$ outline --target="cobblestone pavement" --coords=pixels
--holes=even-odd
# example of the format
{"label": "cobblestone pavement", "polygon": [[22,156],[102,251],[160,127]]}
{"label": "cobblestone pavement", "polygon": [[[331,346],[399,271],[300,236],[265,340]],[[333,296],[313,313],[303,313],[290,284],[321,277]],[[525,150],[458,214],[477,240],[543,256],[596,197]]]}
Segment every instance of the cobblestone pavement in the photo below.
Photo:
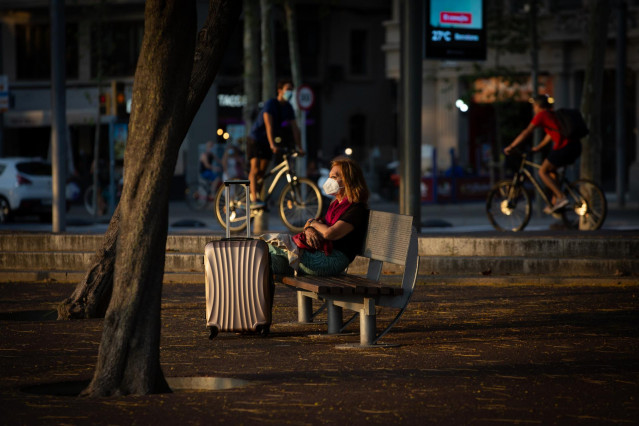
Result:
{"label": "cobblestone pavement", "polygon": [[[587,424],[636,423],[639,416],[639,285],[583,286],[553,286],[437,285],[421,282],[403,318],[383,340],[400,346],[365,350],[337,349],[335,344],[359,341],[357,335],[330,337],[318,335],[326,326],[296,324],[295,293],[277,286],[272,332],[268,338],[222,333],[211,342],[207,337],[204,318],[204,289],[200,285],[165,284],[163,295],[161,358],[163,371],[167,377],[222,377],[246,380],[248,385],[225,390],[177,390],[172,394],[88,399],[73,396],[91,376],[98,351],[102,320],[55,321],[51,309],[74,289],[70,284],[0,284],[0,408],[3,424],[315,424],[324,423],[357,424]],[[385,310],[378,314],[378,325],[391,318],[392,311]],[[349,328],[358,331],[357,320]]]}

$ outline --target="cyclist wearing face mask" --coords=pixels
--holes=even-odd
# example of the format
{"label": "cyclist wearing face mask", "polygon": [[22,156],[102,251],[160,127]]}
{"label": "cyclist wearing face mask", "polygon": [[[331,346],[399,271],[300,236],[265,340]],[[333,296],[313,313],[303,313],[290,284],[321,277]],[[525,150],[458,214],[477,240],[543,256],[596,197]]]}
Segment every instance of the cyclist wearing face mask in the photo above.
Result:
{"label": "cyclist wearing face mask", "polygon": [[[369,192],[361,170],[358,164],[348,157],[339,157],[332,161],[329,178],[323,186],[326,193],[335,197],[323,219],[312,218],[307,221],[303,233],[297,235],[293,238],[301,252],[299,259],[299,272],[309,275],[336,275],[342,272],[356,256],[363,244],[367,229]],[[294,272],[290,265],[287,253],[282,249],[270,244],[269,249],[272,270],[275,274],[290,275]]]}
{"label": "cyclist wearing face mask", "polygon": [[299,129],[295,120],[295,114],[290,102],[293,95],[293,86],[290,80],[279,80],[277,86],[277,97],[266,101],[251,129],[246,153],[250,163],[249,179],[250,183],[251,208],[264,208],[264,203],[259,200],[260,189],[261,185],[259,183],[263,177],[272,155],[282,148],[281,142],[291,134],[298,151],[302,151]]}

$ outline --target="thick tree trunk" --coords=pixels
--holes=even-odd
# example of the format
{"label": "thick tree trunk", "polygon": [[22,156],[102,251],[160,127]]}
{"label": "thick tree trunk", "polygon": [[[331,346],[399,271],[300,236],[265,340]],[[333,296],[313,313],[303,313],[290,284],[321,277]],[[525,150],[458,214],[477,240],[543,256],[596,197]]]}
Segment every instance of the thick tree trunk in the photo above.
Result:
{"label": "thick tree trunk", "polygon": [[[240,2],[218,1],[211,1],[207,20],[198,37],[191,81],[188,91],[189,99],[184,111],[187,123],[192,121],[215,77],[221,61],[231,28],[236,24],[241,8]],[[73,294],[58,305],[58,319],[100,318],[104,316],[112,294],[116,246],[117,238],[120,232],[119,213],[119,207],[112,218],[102,246],[97,252],[83,280],[76,287]],[[222,22],[224,18],[229,18],[230,22]]]}
{"label": "thick tree trunk", "polygon": [[112,298],[108,308],[94,377],[83,395],[94,396],[129,394],[144,394],[170,391],[160,368],[159,358],[161,293],[168,222],[168,188],[175,167],[178,151],[190,124],[217,72],[232,28],[236,23],[242,3],[231,0],[212,0],[205,28],[199,33],[197,49],[195,33],[196,14],[194,1],[148,0],[145,6],[145,33],[135,76],[129,137],[125,153],[124,188],[119,207],[120,217]]}
{"label": "thick tree trunk", "polygon": [[76,287],[72,295],[57,306],[58,320],[93,318],[104,318],[111,297],[113,286],[113,274],[115,262],[116,247],[119,231],[119,206],[115,211],[105,234],[102,247],[95,253],[90,266],[82,281]]}
{"label": "thick tree trunk", "polygon": [[587,49],[587,59],[582,98],[581,111],[590,131],[589,135],[582,140],[581,177],[594,180],[596,182],[601,182],[601,152],[602,148],[601,127],[602,95],[605,48],[607,37],[608,19],[610,12],[610,5],[608,0],[590,0],[588,4],[589,14]]}

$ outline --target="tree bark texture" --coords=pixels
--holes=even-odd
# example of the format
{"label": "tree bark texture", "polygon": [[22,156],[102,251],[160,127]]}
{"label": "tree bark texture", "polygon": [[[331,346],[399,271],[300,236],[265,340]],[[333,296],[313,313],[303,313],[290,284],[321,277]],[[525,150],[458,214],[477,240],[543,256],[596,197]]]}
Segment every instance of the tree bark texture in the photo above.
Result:
{"label": "tree bark texture", "polygon": [[176,163],[178,151],[193,118],[216,75],[232,28],[237,22],[242,3],[231,0],[211,0],[207,19],[204,27],[197,36],[195,32],[196,10],[194,1],[148,0],[145,5],[145,24],[144,37],[135,75],[129,133],[124,160],[124,187],[119,206],[120,218],[117,240],[112,297],[106,315],[96,368],[92,381],[82,395],[97,396],[158,393],[170,391],[160,367],[159,359],[161,294],[168,223],[168,189]]}
{"label": "tree bark texture", "polygon": [[115,211],[105,234],[102,247],[95,253],[90,266],[83,279],[76,287],[72,295],[60,303],[57,308],[58,314],[58,320],[97,318],[104,318],[110,300],[113,287],[113,276],[117,239],[119,231],[119,206]]}
{"label": "tree bark texture", "polygon": [[610,12],[610,5],[608,0],[590,0],[588,4],[589,8],[589,20],[587,30],[587,59],[581,106],[581,111],[590,131],[588,136],[582,140],[582,150],[580,172],[581,177],[601,182],[601,157],[602,145],[601,126],[602,94],[605,52],[607,38],[608,20]]}

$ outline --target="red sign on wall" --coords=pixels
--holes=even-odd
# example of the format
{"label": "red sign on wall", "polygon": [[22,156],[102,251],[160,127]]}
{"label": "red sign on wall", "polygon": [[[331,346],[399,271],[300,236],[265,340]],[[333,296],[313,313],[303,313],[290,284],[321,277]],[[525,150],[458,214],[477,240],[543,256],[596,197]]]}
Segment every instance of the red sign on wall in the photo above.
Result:
{"label": "red sign on wall", "polygon": [[472,21],[472,13],[456,12],[440,12],[440,23],[443,24],[471,25]]}

